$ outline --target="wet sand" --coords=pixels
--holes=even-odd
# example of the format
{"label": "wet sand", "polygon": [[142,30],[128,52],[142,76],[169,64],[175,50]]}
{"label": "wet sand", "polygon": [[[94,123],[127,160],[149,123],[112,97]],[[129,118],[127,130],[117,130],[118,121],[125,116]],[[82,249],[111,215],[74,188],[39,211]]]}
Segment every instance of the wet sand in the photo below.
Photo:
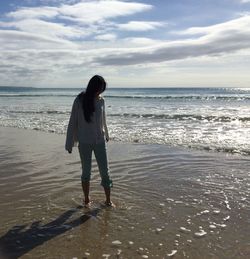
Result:
{"label": "wet sand", "polygon": [[93,202],[89,210],[82,207],[82,193],[80,183],[80,163],[77,147],[70,156],[64,150],[65,136],[40,132],[10,128],[0,128],[0,258],[152,258],[250,258],[249,217],[250,157],[246,156],[224,154],[168,147],[163,145],[149,145],[108,142],[110,169],[114,184],[112,199],[116,205],[114,209],[103,206],[104,196],[96,163],[93,161],[91,188],[91,198]]}

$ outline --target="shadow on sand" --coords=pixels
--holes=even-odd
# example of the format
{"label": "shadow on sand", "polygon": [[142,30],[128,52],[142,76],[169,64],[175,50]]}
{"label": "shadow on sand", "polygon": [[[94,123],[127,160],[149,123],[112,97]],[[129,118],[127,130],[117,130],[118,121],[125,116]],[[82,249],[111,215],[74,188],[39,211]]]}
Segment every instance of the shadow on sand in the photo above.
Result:
{"label": "shadow on sand", "polygon": [[85,222],[93,216],[95,216],[100,212],[101,208],[97,208],[90,210],[85,214],[73,220],[70,220],[71,216],[82,208],[82,206],[78,206],[78,207],[68,210],[54,220],[44,225],[41,224],[41,221],[37,221],[33,222],[30,226],[24,225],[13,226],[7,233],[0,238],[0,259],[9,259],[16,258],[20,257],[28,252],[34,248],[53,238],[70,230],[75,227],[79,226]]}

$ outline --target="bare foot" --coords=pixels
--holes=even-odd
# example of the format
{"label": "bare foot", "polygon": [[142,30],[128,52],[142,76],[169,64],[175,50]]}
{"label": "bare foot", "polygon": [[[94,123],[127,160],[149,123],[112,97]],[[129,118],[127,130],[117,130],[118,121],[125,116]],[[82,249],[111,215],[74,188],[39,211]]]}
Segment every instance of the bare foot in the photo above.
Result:
{"label": "bare foot", "polygon": [[84,207],[88,208],[89,207],[91,203],[89,198],[88,198],[86,199],[85,199],[83,203],[84,203]]}
{"label": "bare foot", "polygon": [[105,205],[105,206],[110,207],[115,207],[115,204],[114,203],[110,201],[108,203],[106,200]]}

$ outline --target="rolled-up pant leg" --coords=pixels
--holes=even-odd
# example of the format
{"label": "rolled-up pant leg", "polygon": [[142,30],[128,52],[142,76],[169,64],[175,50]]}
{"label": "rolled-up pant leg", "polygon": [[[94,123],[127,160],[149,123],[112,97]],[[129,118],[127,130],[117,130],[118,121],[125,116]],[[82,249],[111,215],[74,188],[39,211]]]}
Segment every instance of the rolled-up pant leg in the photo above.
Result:
{"label": "rolled-up pant leg", "polygon": [[100,174],[102,181],[101,180],[101,185],[105,188],[109,188],[113,186],[112,181],[110,178],[109,174],[109,170],[108,163],[106,147],[106,143],[102,143],[98,144],[95,144],[94,147],[94,151]]}
{"label": "rolled-up pant leg", "polygon": [[79,150],[81,161],[82,166],[82,170],[81,181],[84,182],[89,182],[91,177],[91,167],[92,157],[93,145],[89,144],[87,144],[79,143]]}

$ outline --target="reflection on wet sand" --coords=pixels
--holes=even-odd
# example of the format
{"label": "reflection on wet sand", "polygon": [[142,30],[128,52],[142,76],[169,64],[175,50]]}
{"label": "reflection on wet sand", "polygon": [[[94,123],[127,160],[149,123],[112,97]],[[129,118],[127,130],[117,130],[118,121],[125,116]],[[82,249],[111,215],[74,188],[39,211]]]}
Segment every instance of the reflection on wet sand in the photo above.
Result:
{"label": "reflection on wet sand", "polygon": [[109,143],[108,147],[111,173],[114,183],[111,200],[116,204],[115,208],[103,208],[104,196],[96,163],[94,161],[90,192],[92,204],[89,210],[82,208],[82,193],[80,183],[80,164],[78,152],[68,155],[64,150],[64,136],[13,129],[0,129],[0,217],[1,221],[0,230],[1,243],[0,252],[9,258],[94,258],[169,258],[215,258],[222,259],[249,258],[249,215],[250,177],[249,173],[250,161],[247,156],[231,155],[209,152],[194,151],[167,147],[162,145],[148,145],[117,143]]}

